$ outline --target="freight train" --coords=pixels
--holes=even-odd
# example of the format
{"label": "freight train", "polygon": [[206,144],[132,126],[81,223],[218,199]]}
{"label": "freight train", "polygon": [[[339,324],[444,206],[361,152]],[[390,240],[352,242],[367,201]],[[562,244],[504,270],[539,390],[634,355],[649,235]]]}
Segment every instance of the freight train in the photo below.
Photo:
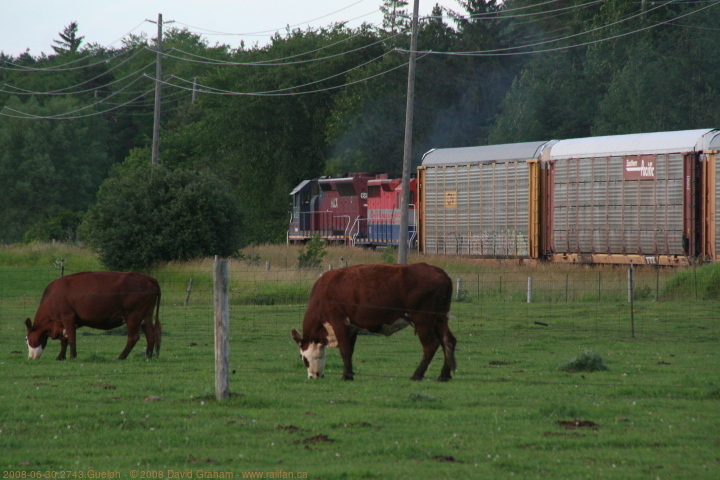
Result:
{"label": "freight train", "polygon": [[[474,258],[533,260],[574,263],[621,263],[671,265],[685,265],[698,261],[714,261],[720,259],[720,223],[715,220],[720,205],[719,172],[720,129],[693,130],[623,135],[459,148],[435,149],[426,153],[411,185],[412,197],[409,217],[413,226],[407,240],[422,253],[466,256]],[[399,230],[398,196],[389,211],[390,204],[363,202],[362,189],[356,190],[359,208],[347,214],[353,220],[345,222],[350,228],[332,230],[336,235],[329,238],[321,227],[337,216],[333,204],[322,199],[321,181],[329,184],[350,183],[352,177],[315,180],[317,199],[313,205],[311,193],[305,205],[298,196],[304,188],[312,191],[312,181],[305,181],[293,191],[293,218],[288,236],[300,241],[315,232],[324,238],[356,245],[397,245]],[[373,216],[384,219],[383,229],[389,236],[383,239],[365,240]],[[302,224],[303,212],[314,222]],[[360,174],[369,184],[378,179]]]}

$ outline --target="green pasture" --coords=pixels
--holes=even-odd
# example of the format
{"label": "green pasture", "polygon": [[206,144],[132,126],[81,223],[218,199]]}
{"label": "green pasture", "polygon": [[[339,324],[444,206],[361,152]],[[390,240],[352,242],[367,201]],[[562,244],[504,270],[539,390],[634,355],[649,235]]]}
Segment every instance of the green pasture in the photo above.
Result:
{"label": "green pasture", "polygon": [[[215,400],[211,268],[199,265],[156,272],[163,288],[161,315],[164,333],[160,359],[143,359],[144,337],[126,361],[117,361],[126,337],[82,328],[78,337],[78,359],[57,363],[58,342],[50,342],[41,360],[28,361],[22,320],[33,316],[44,286],[59,274],[56,267],[0,266],[0,471],[11,472],[82,472],[85,476],[118,470],[123,478],[163,478],[190,471],[194,479],[206,474],[265,472],[265,478],[353,479],[358,478],[492,478],[715,479],[720,471],[720,403],[718,302],[698,294],[664,300],[678,273],[647,271],[641,282],[646,292],[630,305],[622,283],[626,271],[588,270],[579,276],[568,270],[542,272],[544,280],[535,282],[537,300],[528,305],[524,294],[529,268],[517,272],[464,269],[452,278],[461,277],[466,294],[453,304],[451,328],[457,338],[458,370],[449,384],[435,381],[441,366],[440,351],[422,383],[409,380],[421,356],[421,346],[410,328],[388,338],[366,334],[359,338],[354,359],[356,380],[342,382],[338,350],[329,349],[325,379],[309,381],[289,331],[301,325],[305,297],[318,271],[231,271],[230,400]],[[602,356],[607,372],[562,371],[557,368],[588,349]],[[188,305],[184,307],[189,277],[195,281]],[[635,322],[635,338],[631,332],[631,312]]]}

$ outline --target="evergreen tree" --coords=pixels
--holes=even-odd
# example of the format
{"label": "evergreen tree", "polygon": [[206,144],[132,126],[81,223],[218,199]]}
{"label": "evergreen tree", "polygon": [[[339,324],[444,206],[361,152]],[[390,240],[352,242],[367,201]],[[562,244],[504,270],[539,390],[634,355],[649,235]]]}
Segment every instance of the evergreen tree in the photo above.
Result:
{"label": "evergreen tree", "polygon": [[77,22],[72,22],[64,28],[63,32],[58,33],[61,39],[52,41],[58,46],[53,45],[52,47],[56,54],[71,53],[77,53],[84,38],[84,36],[77,37],[78,26]]}

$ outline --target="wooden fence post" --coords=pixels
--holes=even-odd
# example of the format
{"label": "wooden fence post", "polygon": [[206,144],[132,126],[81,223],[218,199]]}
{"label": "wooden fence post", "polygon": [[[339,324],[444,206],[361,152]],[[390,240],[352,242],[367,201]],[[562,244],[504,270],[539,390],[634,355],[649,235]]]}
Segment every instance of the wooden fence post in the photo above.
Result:
{"label": "wooden fence post", "polygon": [[630,305],[630,309],[631,327],[632,338],[635,338],[634,306],[634,269],[631,261],[628,271],[628,300]]}
{"label": "wooden fence post", "polygon": [[532,277],[528,277],[527,282],[527,295],[526,302],[528,303],[532,303],[533,285],[533,281]]}
{"label": "wooden fence post", "polygon": [[215,347],[215,390],[217,399],[221,400],[229,397],[229,311],[228,288],[228,266],[227,261],[219,261],[216,256],[214,267],[214,293]]}
{"label": "wooden fence post", "polygon": [[184,303],[184,305],[186,308],[188,304],[194,280],[195,279],[191,277],[189,280],[189,283],[187,288],[186,295]]}

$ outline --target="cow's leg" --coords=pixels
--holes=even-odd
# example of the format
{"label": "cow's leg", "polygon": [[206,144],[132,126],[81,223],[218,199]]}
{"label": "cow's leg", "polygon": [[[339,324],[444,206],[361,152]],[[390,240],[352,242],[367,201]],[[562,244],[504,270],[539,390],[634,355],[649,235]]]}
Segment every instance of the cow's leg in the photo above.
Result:
{"label": "cow's leg", "polygon": [[448,381],[452,378],[450,373],[456,369],[456,363],[454,354],[456,343],[456,339],[450,331],[446,322],[436,325],[436,334],[443,349],[444,357],[444,362],[438,381]]}
{"label": "cow's leg", "polygon": [[64,360],[65,354],[65,346],[69,345],[70,349],[70,353],[69,358],[73,359],[77,357],[76,344],[76,331],[75,322],[70,322],[64,323],[65,329],[64,336],[61,340],[61,354]]}
{"label": "cow's leg", "polygon": [[61,361],[66,359],[66,353],[68,342],[67,337],[63,336],[59,338],[59,339],[61,343],[61,347],[60,352],[56,360]]}
{"label": "cow's leg", "polygon": [[343,380],[355,380],[355,373],[352,368],[352,357],[355,350],[355,343],[357,340],[357,328],[348,327],[346,336],[348,340],[345,354],[342,348],[340,348],[340,355],[343,360]]}
{"label": "cow's leg", "polygon": [[126,359],[129,354],[132,350],[140,337],[140,321],[133,318],[127,318],[126,323],[128,334],[127,344],[122,352],[118,358],[122,360]]}
{"label": "cow's leg", "polygon": [[144,320],[142,324],[142,328],[147,342],[146,355],[145,353],[146,358],[152,358],[153,354],[154,346],[156,341],[155,336],[155,330],[152,324],[152,311],[149,317]]}
{"label": "cow's leg", "polygon": [[343,362],[343,380],[354,380],[354,374],[352,366],[352,358],[357,337],[357,329],[344,324],[335,330],[335,332],[341,357]]}
{"label": "cow's leg", "polygon": [[440,341],[438,339],[434,328],[428,321],[415,321],[416,331],[423,348],[423,357],[419,365],[411,378],[413,380],[422,380],[427,369],[440,345]]}

